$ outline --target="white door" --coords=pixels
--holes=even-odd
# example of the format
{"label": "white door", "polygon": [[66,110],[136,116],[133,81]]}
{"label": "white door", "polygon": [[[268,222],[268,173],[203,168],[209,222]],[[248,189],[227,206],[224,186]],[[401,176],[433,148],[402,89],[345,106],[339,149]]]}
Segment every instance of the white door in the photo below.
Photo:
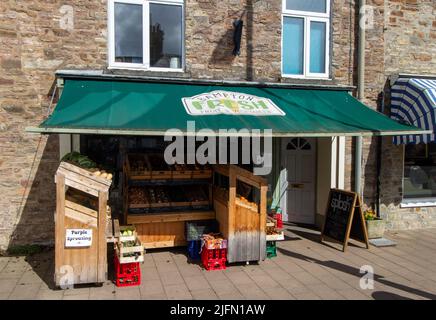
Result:
{"label": "white door", "polygon": [[283,169],[282,174],[284,182],[282,185],[287,192],[285,194],[283,206],[284,218],[291,222],[310,224],[315,224],[315,194],[316,160],[316,138],[282,138],[282,163]]}

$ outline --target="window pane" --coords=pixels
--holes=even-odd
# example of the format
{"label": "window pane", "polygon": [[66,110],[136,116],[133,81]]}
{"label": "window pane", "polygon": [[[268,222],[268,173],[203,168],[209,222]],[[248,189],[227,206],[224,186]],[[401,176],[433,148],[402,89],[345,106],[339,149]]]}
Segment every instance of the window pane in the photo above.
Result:
{"label": "window pane", "polygon": [[406,145],[405,152],[403,191],[403,198],[408,199],[431,198],[436,197],[436,160],[433,153],[429,151],[433,151],[436,144],[433,143],[429,144],[416,144],[418,145],[410,144]]}
{"label": "window pane", "polygon": [[152,2],[150,5],[150,64],[152,67],[175,68],[181,68],[182,58],[182,30],[182,6],[154,4]]}
{"label": "window pane", "polygon": [[289,10],[307,11],[309,12],[326,13],[327,11],[327,3],[326,5],[327,0],[286,0],[286,9]]}
{"label": "window pane", "polygon": [[310,64],[309,69],[311,73],[325,73],[326,43],[326,24],[322,22],[310,22]]}
{"label": "window pane", "polygon": [[284,17],[283,26],[283,74],[294,74],[296,75],[303,74],[304,50],[304,18],[298,18]]}
{"label": "window pane", "polygon": [[143,36],[142,5],[138,5],[121,3],[115,3],[115,62],[138,63],[143,63]]}

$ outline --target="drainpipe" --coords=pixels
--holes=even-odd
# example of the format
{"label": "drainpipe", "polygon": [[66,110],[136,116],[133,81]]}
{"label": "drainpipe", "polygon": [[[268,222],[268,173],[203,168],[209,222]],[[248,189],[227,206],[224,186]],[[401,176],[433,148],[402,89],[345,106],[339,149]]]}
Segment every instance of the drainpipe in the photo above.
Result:
{"label": "drainpipe", "polygon": [[[364,8],[366,1],[364,0],[359,0],[359,17],[358,48],[358,62],[357,60],[358,68],[358,99],[362,101],[364,97],[364,81],[365,59],[365,30],[363,25],[365,10],[364,12]],[[354,188],[356,193],[361,196],[361,183],[362,161],[362,136],[357,136],[355,142],[355,184]]]}

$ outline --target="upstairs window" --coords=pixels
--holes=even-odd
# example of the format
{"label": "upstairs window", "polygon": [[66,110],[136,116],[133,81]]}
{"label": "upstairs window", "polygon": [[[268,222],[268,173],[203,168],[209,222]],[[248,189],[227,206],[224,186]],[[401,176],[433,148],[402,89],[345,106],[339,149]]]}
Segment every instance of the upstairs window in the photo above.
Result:
{"label": "upstairs window", "polygon": [[109,0],[108,19],[109,67],[120,68],[145,69],[159,71],[166,71],[171,70],[182,71],[184,63],[184,15],[183,0],[150,1],[146,0]]}
{"label": "upstairs window", "polygon": [[329,74],[329,40],[330,18],[330,0],[283,0],[282,17],[282,75],[285,76],[303,78],[328,78]]}

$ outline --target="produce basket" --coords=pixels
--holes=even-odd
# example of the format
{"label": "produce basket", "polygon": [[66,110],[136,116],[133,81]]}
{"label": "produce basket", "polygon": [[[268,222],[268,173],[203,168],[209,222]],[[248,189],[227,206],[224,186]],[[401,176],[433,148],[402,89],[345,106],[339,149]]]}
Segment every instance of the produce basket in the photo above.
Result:
{"label": "produce basket", "polygon": [[116,244],[115,248],[118,259],[121,264],[127,263],[142,262],[144,261],[144,248],[138,238],[133,241],[120,241]]}
{"label": "produce basket", "polygon": [[119,241],[123,242],[128,241],[134,241],[137,239],[137,235],[136,228],[132,225],[128,225],[130,226],[120,226],[120,230]]}

